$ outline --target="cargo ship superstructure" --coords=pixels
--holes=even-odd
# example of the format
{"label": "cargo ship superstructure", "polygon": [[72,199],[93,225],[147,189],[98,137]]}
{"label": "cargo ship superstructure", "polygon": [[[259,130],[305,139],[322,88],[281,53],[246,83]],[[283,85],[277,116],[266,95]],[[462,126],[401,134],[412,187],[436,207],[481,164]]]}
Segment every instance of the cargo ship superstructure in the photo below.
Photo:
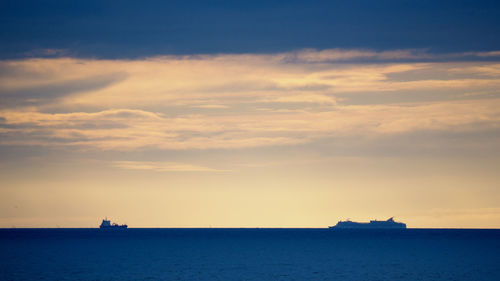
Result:
{"label": "cargo ship superstructure", "polygon": [[128,226],[126,224],[120,225],[116,223],[111,223],[111,221],[106,218],[107,219],[103,219],[101,225],[100,224],[100,229],[126,229]]}

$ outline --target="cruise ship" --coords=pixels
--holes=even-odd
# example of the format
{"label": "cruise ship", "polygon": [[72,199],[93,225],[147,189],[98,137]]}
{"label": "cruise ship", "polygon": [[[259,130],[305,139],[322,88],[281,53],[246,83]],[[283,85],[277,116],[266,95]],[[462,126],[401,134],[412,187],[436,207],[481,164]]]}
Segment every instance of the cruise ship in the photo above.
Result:
{"label": "cruise ship", "polygon": [[106,218],[107,219],[103,219],[101,225],[100,224],[100,229],[125,229],[129,226],[125,225],[127,224],[119,225],[116,223],[111,223],[111,221]]}
{"label": "cruise ship", "polygon": [[406,224],[401,222],[395,222],[392,216],[390,219],[384,221],[372,220],[369,222],[355,222],[348,220],[344,221],[340,221],[334,226],[329,226],[330,229],[406,229]]}

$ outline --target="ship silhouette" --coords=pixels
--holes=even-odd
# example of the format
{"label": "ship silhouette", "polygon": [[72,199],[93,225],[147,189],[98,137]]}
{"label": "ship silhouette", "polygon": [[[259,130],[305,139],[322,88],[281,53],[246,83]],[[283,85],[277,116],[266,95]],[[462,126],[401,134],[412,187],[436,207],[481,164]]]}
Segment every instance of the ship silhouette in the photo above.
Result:
{"label": "ship silhouette", "polygon": [[100,229],[126,229],[128,226],[126,224],[120,225],[116,223],[111,223],[111,221],[106,218],[104,220],[103,218],[101,225],[100,224]]}
{"label": "ship silhouette", "polygon": [[385,221],[372,220],[369,222],[355,222],[348,220],[344,221],[340,221],[334,226],[329,226],[330,229],[406,229],[406,224],[401,222],[395,222],[392,217]]}

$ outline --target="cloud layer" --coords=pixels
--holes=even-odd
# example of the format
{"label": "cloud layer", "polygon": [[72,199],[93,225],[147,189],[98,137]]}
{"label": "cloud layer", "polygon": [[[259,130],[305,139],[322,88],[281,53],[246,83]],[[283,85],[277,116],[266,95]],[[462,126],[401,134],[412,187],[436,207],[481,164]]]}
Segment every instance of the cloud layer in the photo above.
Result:
{"label": "cloud layer", "polygon": [[[421,131],[468,132],[497,130],[500,124],[500,63],[478,61],[458,62],[448,61],[454,57],[498,56],[498,52],[441,55],[449,62],[422,62],[431,57],[436,60],[436,56],[421,51],[401,50],[380,52],[357,50],[306,50],[289,53],[262,55],[215,55],[155,57],[137,60],[91,60],[67,58],[12,60],[0,61],[0,144],[6,146],[32,145],[107,150],[135,150],[145,148],[174,150],[195,149],[223,149],[302,144],[322,139],[349,136],[368,138]],[[415,62],[396,62],[401,59],[413,59]],[[371,61],[362,63],[363,58]]]}

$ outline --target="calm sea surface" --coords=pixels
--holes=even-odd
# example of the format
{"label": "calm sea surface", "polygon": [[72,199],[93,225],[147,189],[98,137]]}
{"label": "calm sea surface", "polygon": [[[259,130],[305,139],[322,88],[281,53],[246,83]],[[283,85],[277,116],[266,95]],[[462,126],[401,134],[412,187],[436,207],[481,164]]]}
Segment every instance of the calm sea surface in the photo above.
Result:
{"label": "calm sea surface", "polygon": [[119,231],[104,231],[97,229],[0,229],[0,280],[500,280],[500,230],[435,230],[417,229],[376,231],[372,230],[282,229],[130,229]]}

